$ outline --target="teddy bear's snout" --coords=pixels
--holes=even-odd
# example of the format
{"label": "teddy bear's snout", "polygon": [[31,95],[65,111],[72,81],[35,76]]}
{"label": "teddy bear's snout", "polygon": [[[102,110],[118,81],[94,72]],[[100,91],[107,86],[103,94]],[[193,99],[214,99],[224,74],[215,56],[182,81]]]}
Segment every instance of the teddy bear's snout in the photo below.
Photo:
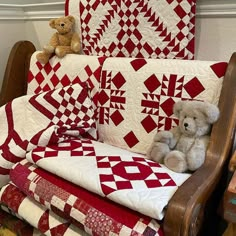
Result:
{"label": "teddy bear's snout", "polygon": [[184,127],[188,127],[188,123],[184,123]]}

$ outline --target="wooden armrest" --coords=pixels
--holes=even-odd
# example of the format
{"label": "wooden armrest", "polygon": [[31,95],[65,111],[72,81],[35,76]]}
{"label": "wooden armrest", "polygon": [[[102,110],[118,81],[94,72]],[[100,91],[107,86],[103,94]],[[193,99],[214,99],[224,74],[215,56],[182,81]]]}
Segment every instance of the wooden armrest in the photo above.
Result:
{"label": "wooden armrest", "polygon": [[230,160],[229,165],[229,169],[231,172],[236,171],[236,150],[233,154],[232,158]]}
{"label": "wooden armrest", "polygon": [[[219,183],[221,178],[227,167],[227,161],[231,154],[233,145],[236,122],[236,52],[232,56],[228,65],[224,80],[220,98],[218,106],[220,110],[220,118],[213,126],[210,143],[206,155],[206,160],[203,166],[196,171],[176,192],[170,201],[168,205],[164,221],[164,231],[165,235],[188,236],[197,235],[201,228],[203,220],[205,221],[204,217],[206,206],[211,204],[210,199],[214,197],[213,191],[220,189],[222,196],[225,188],[226,187]],[[217,199],[217,204],[219,204],[221,198]]]}
{"label": "wooden armrest", "polygon": [[2,87],[0,95],[0,106],[1,106],[15,98],[26,94],[27,86],[27,77],[29,69],[30,59],[31,56],[36,49],[32,43],[28,41],[18,41],[13,47],[10,53],[4,76]]}

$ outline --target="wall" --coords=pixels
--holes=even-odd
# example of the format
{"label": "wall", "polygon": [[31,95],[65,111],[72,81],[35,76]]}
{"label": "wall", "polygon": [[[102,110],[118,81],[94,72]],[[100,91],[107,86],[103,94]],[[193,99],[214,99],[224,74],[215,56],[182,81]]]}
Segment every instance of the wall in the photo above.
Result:
{"label": "wall", "polygon": [[235,28],[236,22],[236,18],[234,17],[218,18],[215,17],[211,18],[196,18],[196,40],[195,51],[196,59],[205,60],[224,60],[228,61],[232,53],[232,52],[236,51],[236,26]]}
{"label": "wall", "polygon": [[228,60],[232,53],[232,52],[236,51],[236,26],[236,0],[197,0],[197,7],[196,30],[196,59],[205,60]]}
{"label": "wall", "polygon": [[[6,36],[1,37],[0,58],[0,87],[3,76],[3,72],[6,64],[7,57],[14,42],[23,39],[31,40],[39,50],[48,42],[49,38],[54,31],[48,26],[49,19],[60,16],[64,14],[64,1],[60,2],[56,0],[28,0],[30,1],[22,0],[4,0],[6,1],[0,0],[0,32],[4,32],[7,30]],[[197,0],[196,34],[196,59],[205,60],[228,60],[233,51],[236,51],[236,5],[235,0]],[[9,6],[12,3],[11,7],[3,7],[2,3],[6,2]]]}

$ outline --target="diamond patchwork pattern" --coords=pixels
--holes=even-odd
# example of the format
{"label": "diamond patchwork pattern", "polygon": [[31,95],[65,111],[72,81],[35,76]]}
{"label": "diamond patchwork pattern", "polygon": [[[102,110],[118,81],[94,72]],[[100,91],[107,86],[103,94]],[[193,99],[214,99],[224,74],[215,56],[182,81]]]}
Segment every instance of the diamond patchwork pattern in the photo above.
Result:
{"label": "diamond patchwork pattern", "polygon": [[101,186],[105,195],[108,195],[113,192],[118,190],[129,189],[134,189],[141,190],[161,187],[166,186],[176,186],[175,182],[172,179],[168,173],[162,173],[162,167],[158,164],[143,158],[137,157],[133,157],[128,160],[123,160],[118,156],[110,156],[108,157],[97,157],[97,164],[99,171]]}
{"label": "diamond patchwork pattern", "polygon": [[[144,155],[138,154],[97,141],[91,141],[91,143],[83,142],[81,139],[77,140],[69,140],[78,143],[70,146],[79,146],[79,148],[74,149],[75,153],[70,152],[69,143],[60,142],[53,147],[36,148],[25,156],[28,162],[34,163],[39,167],[66,180],[71,182],[76,185],[100,196],[105,197],[117,203],[155,219],[162,219],[164,215],[163,209],[179,186],[191,175],[187,174],[181,174],[173,172],[161,165],[150,160],[145,159]],[[32,174],[32,186],[33,190],[35,183],[38,183],[38,178]],[[14,178],[14,181],[21,182],[18,178]],[[45,202],[49,201],[41,195]],[[80,148],[79,141],[83,147]],[[84,151],[86,147],[89,151]],[[39,190],[36,195],[40,195]],[[86,156],[82,155],[87,152]]]}
{"label": "diamond patchwork pattern", "polygon": [[99,135],[101,140],[107,143],[136,152],[145,153],[155,133],[160,130],[168,130],[177,125],[178,121],[173,114],[173,105],[179,100],[203,100],[217,105],[222,82],[222,79],[226,69],[227,63],[193,61],[169,60],[139,59],[120,58],[107,58],[103,66],[101,77],[101,87],[98,100],[99,112]]}
{"label": "diamond patchwork pattern", "polygon": [[194,59],[194,36],[196,0],[190,0],[178,1],[160,0],[157,2],[153,0],[146,0],[124,1],[116,0],[102,1],[68,0],[66,6],[66,14],[74,15],[78,17],[78,28],[81,34],[83,49],[84,53],[88,55],[97,55],[127,57],[162,58]]}

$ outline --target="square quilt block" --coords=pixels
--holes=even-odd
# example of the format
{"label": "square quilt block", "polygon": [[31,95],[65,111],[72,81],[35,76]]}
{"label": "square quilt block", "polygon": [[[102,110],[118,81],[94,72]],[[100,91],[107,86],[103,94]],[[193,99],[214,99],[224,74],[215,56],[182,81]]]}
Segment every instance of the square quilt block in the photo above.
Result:
{"label": "square quilt block", "polygon": [[190,0],[175,1],[167,0],[140,0],[130,1],[112,0],[106,1],[66,0],[65,11],[66,15],[74,15],[78,20],[77,28],[81,35],[83,52],[88,55],[95,55],[117,57],[161,58],[194,59],[194,37],[196,0]]}
{"label": "square quilt block", "polygon": [[160,130],[168,130],[177,125],[178,121],[174,116],[172,111],[174,103],[180,100],[198,100],[207,101],[214,104],[218,104],[219,95],[221,90],[222,80],[226,69],[227,63],[219,62],[183,61],[185,60],[147,59],[115,58],[108,58],[104,64],[102,72],[101,84],[98,107],[99,113],[99,124],[98,129],[100,140],[107,143],[136,152],[145,154],[156,132]]}

